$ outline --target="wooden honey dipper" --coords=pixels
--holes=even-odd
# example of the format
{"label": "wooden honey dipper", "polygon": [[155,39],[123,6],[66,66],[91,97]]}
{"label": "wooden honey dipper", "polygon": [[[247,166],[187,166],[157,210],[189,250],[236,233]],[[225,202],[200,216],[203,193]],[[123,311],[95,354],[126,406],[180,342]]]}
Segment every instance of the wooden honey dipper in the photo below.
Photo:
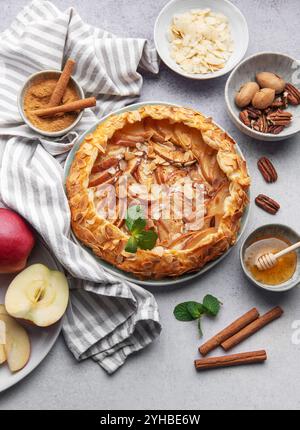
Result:
{"label": "wooden honey dipper", "polygon": [[296,243],[274,254],[272,253],[267,253],[258,257],[256,263],[256,267],[261,271],[265,270],[270,269],[275,266],[279,257],[291,252],[300,247],[300,241]]}

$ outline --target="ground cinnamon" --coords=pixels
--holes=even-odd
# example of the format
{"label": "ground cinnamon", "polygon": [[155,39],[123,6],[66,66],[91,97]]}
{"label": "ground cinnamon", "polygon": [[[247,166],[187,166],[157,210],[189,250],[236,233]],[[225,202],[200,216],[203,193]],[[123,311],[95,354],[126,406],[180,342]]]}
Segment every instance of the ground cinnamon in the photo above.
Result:
{"label": "ground cinnamon", "polygon": [[265,350],[259,350],[261,351],[256,351],[234,354],[225,356],[213,357],[203,359],[199,359],[194,361],[195,367],[198,370],[203,370],[215,368],[234,366],[257,363],[261,363],[267,360],[267,355]]}
{"label": "ground cinnamon", "polygon": [[[47,73],[44,75],[40,76],[34,80],[25,92],[23,104],[24,113],[33,126],[41,130],[51,132],[63,130],[73,124],[79,113],[74,111],[65,113],[51,117],[40,117],[36,115],[34,111],[37,110],[46,108],[49,104],[52,95],[55,89],[58,80],[56,73]],[[72,102],[77,101],[80,97],[74,84],[69,81],[69,82],[62,99],[62,103],[65,104]]]}
{"label": "ground cinnamon", "polygon": [[227,339],[231,337],[253,321],[259,317],[258,309],[254,308],[249,311],[237,319],[232,323],[214,336],[198,348],[202,356],[205,356],[207,353],[216,348],[223,342]]}
{"label": "ground cinnamon", "polygon": [[59,79],[58,80],[49,102],[49,107],[58,106],[61,102],[65,93],[67,87],[72,74],[73,69],[75,65],[75,61],[71,59],[68,59],[61,74]]}
{"label": "ground cinnamon", "polygon": [[221,343],[221,347],[226,351],[227,351],[241,342],[250,336],[255,333],[269,323],[278,318],[284,313],[281,307],[277,306],[245,327],[237,333],[225,341]]}

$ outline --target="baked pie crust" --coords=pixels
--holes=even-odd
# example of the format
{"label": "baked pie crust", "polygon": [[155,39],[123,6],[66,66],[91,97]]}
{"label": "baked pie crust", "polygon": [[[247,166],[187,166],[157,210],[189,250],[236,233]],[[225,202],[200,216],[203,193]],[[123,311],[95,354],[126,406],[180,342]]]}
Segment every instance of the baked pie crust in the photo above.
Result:
{"label": "baked pie crust", "polygon": [[[130,272],[139,278],[148,278],[157,279],[170,276],[178,276],[186,272],[198,270],[210,261],[216,259],[235,243],[240,226],[240,220],[248,202],[247,193],[250,183],[245,160],[237,153],[234,141],[210,119],[192,109],[161,105],[148,105],[135,110],[111,116],[98,126],[92,134],[87,135],[76,154],[71,166],[66,185],[71,213],[71,222],[73,231],[79,240],[93,251],[96,255],[122,270]],[[204,224],[199,228],[187,229],[187,219],[167,219],[158,218],[147,220],[148,227],[154,228],[158,234],[156,246],[151,250],[138,249],[136,253],[129,253],[124,250],[130,235],[121,216],[103,217],[100,209],[103,197],[98,189],[107,184],[116,184],[124,175],[130,179],[130,185],[143,184],[148,188],[155,184],[177,185],[188,179],[190,183],[202,184],[205,190],[204,207]],[[132,193],[128,196],[129,206],[135,202],[135,197]],[[121,205],[122,197],[117,190],[117,205]]]}

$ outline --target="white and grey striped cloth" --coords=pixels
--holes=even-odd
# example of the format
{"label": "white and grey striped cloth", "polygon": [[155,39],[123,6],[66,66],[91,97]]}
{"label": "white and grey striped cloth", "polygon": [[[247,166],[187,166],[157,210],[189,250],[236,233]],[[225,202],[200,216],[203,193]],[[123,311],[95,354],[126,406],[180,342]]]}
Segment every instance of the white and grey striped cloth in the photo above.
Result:
{"label": "white and grey striped cloth", "polygon": [[[85,24],[72,8],[62,13],[49,1],[33,0],[17,17],[8,30],[0,34],[0,199],[2,203],[23,215],[42,236],[54,254],[71,275],[71,299],[62,330],[67,344],[77,360],[91,358],[100,364],[108,373],[112,373],[123,364],[127,356],[151,343],[159,334],[161,329],[156,301],[149,292],[134,284],[122,281],[104,271],[95,258],[72,241],[70,237],[70,213],[64,190],[62,163],[78,134],[87,129],[99,117],[131,102],[138,96],[142,85],[142,76],[137,72],[138,67],[153,73],[158,73],[157,55],[143,39],[119,38],[105,31]],[[52,140],[33,133],[22,122],[17,109],[17,94],[24,81],[30,74],[43,69],[60,69],[67,57],[76,59],[75,78],[79,81],[87,95],[97,96],[97,108],[86,112],[77,129],[60,139]]]}

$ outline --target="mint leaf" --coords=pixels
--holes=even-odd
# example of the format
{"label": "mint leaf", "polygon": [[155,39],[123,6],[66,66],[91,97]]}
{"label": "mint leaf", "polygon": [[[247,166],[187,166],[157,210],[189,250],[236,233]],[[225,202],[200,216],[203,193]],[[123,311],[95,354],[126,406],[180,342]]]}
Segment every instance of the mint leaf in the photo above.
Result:
{"label": "mint leaf", "polygon": [[185,302],[178,304],[174,309],[173,313],[176,319],[180,321],[191,321],[195,319],[190,313],[188,310],[187,305],[190,302]]}
{"label": "mint leaf", "polygon": [[137,241],[135,237],[133,236],[131,236],[128,241],[125,248],[125,251],[131,253],[135,253],[137,250]]}
{"label": "mint leaf", "polygon": [[205,311],[202,305],[202,304],[192,301],[191,302],[187,302],[187,309],[188,311],[191,315],[195,319],[199,318]]}
{"label": "mint leaf", "polygon": [[139,249],[140,248],[144,250],[148,250],[154,248],[155,245],[158,237],[157,233],[153,230],[152,229],[148,230],[145,230],[140,233],[137,235],[136,236]]}
{"label": "mint leaf", "polygon": [[[129,231],[131,232],[136,221],[140,219],[140,220],[144,220],[145,223],[145,218],[144,214],[143,209],[140,205],[135,205],[133,206],[132,206],[127,209],[126,218],[126,225]],[[141,229],[142,230],[144,227]]]}
{"label": "mint leaf", "polygon": [[133,222],[131,227],[131,231],[132,235],[136,236],[143,231],[146,226],[146,220],[141,218],[139,218],[134,221]]}
{"label": "mint leaf", "polygon": [[206,295],[203,300],[203,305],[208,314],[212,316],[216,316],[218,313],[220,309],[220,301],[215,297],[211,295]]}
{"label": "mint leaf", "polygon": [[198,329],[200,337],[204,336],[203,335],[201,325],[201,319],[203,315],[216,316],[220,309],[221,302],[215,297],[209,294],[203,298],[203,303],[199,303],[195,301],[190,301],[181,303],[176,306],[173,312],[176,319],[180,321],[188,321],[197,320]]}
{"label": "mint leaf", "polygon": [[201,338],[203,335],[202,329],[201,326],[201,316],[198,320],[198,331]]}

